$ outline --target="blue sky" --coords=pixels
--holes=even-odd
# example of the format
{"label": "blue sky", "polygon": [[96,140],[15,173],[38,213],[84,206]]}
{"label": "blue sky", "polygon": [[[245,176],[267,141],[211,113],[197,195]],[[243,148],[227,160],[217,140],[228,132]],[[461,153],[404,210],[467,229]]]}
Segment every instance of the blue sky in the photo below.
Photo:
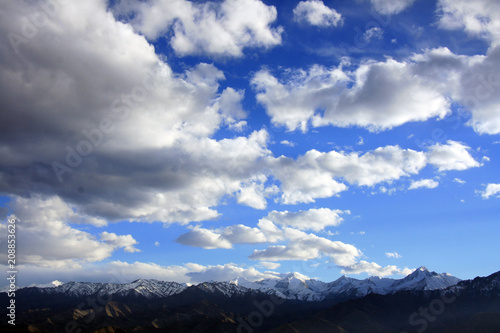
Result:
{"label": "blue sky", "polygon": [[52,281],[129,281],[138,277],[194,283],[209,280],[228,280],[240,276],[253,280],[274,277],[292,271],[330,282],[345,274],[359,279],[374,275],[400,278],[421,265],[465,279],[487,275],[499,270],[500,124],[500,4],[493,0],[471,2],[446,0],[272,1],[248,0],[196,1],[112,1],[94,0],[77,4],[53,0],[44,3],[14,2],[0,4],[0,98],[3,106],[0,115],[0,228],[6,231],[7,218],[17,218],[18,282],[22,285]]}

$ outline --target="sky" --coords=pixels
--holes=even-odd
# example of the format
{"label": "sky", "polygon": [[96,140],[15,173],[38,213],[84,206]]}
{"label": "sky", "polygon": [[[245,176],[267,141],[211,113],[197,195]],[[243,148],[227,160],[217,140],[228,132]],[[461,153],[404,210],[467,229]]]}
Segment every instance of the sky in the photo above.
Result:
{"label": "sky", "polygon": [[159,0],[83,1],[49,0],[0,2],[0,217],[2,270],[7,271],[7,223],[16,220],[17,284],[22,286],[53,281],[129,282],[140,277],[189,283],[242,277],[252,280],[279,277],[290,271],[328,282],[345,275],[360,279],[375,275],[400,279],[421,265],[465,279],[488,275],[500,270],[500,172],[500,1],[426,0],[291,1],[227,0],[213,1]]}

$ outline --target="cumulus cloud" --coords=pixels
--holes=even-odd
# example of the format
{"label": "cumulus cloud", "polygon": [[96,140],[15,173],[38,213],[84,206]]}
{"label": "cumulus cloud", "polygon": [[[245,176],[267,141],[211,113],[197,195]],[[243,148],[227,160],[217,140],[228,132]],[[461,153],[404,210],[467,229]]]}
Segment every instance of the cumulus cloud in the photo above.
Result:
{"label": "cumulus cloud", "polygon": [[295,21],[300,22],[307,23],[314,26],[325,27],[341,25],[342,23],[342,17],[337,11],[326,6],[323,1],[317,0],[300,1],[293,11]]}
{"label": "cumulus cloud", "polygon": [[272,211],[264,218],[278,225],[296,228],[300,230],[307,230],[320,231],[327,227],[340,225],[343,219],[340,215],[345,213],[349,214],[349,211],[333,210],[326,208],[318,208],[320,209],[301,210],[296,212],[282,211]]}
{"label": "cumulus cloud", "polygon": [[437,167],[439,171],[458,170],[464,170],[475,167],[479,167],[481,164],[474,159],[469,153],[470,147],[469,147],[457,141],[449,140],[444,144],[437,143],[429,147],[428,158],[429,163]]}
{"label": "cumulus cloud", "polygon": [[[82,231],[71,225],[93,218],[81,213],[73,206],[69,205],[57,196],[45,197],[35,195],[29,198],[15,197],[9,204],[13,214],[10,218],[16,218],[17,232],[16,238],[21,246],[17,248],[19,264],[24,265],[28,264],[36,266],[57,268],[68,267],[81,267],[86,263],[98,262],[110,257],[115,250],[122,248],[127,252],[136,252],[140,251],[135,246],[137,242],[132,235],[119,235],[105,231],[100,234],[100,239],[88,232]],[[0,229],[6,229],[6,224],[0,224]],[[0,240],[0,244],[5,244],[6,240]]]}
{"label": "cumulus cloud", "polygon": [[494,0],[481,0],[472,2],[464,0],[439,0],[438,4],[439,24],[441,28],[452,30],[459,29],[463,29],[469,34],[484,38],[492,42],[495,47],[500,44],[500,4]]}
{"label": "cumulus cloud", "polygon": [[155,40],[162,36],[169,36],[168,32],[171,32],[170,43],[175,52],[179,55],[205,54],[218,57],[223,56],[239,57],[243,55],[243,49],[249,47],[257,47],[268,48],[281,43],[282,27],[271,28],[271,24],[276,20],[277,12],[275,6],[268,6],[259,0],[225,0],[221,2],[210,2],[200,3],[184,0],[171,1],[167,0],[153,0],[148,2],[138,1],[122,1],[112,9],[117,17],[133,17],[131,24],[149,39]]}
{"label": "cumulus cloud", "polygon": [[490,198],[492,196],[496,196],[498,197],[500,193],[500,184],[490,183],[489,185],[488,183],[485,189],[485,190],[480,192],[483,198],[486,199]]}
{"label": "cumulus cloud", "polygon": [[309,70],[296,70],[284,80],[280,80],[271,74],[269,70],[261,70],[252,78],[252,83],[257,93],[257,99],[265,108],[274,125],[284,126],[291,131],[299,129],[305,132],[310,125],[316,127],[330,125],[340,127],[361,126],[373,131],[387,130],[411,121],[422,121],[432,118],[444,118],[449,112],[449,102],[444,95],[429,85],[425,77],[413,72],[414,65],[410,61],[400,62],[390,59],[383,62],[366,62],[353,71],[345,71],[342,65],[330,69],[317,65],[312,66]]}
{"label": "cumulus cloud", "polygon": [[116,248],[123,248],[125,252],[133,253],[134,252],[139,252],[141,251],[133,246],[139,243],[130,235],[123,235],[119,236],[114,233],[102,232],[100,235],[101,240],[110,245]]}
{"label": "cumulus cloud", "polygon": [[431,189],[435,188],[439,186],[439,182],[436,181],[432,179],[423,179],[416,181],[412,181],[411,185],[409,187],[410,190],[422,188],[426,188]]}
{"label": "cumulus cloud", "polygon": [[273,174],[281,183],[282,201],[287,204],[292,204],[300,202],[313,202],[317,198],[330,197],[346,190],[347,186],[339,181],[343,179],[351,184],[362,186],[372,186],[379,183],[398,179],[404,176],[418,173],[426,164],[426,157],[424,153],[408,149],[402,149],[397,146],[388,146],[375,149],[364,154],[353,152],[351,153],[332,151],[326,153],[315,150],[310,150],[295,160],[282,156],[273,161]]}
{"label": "cumulus cloud", "polygon": [[261,159],[271,154],[267,147],[268,133],[264,130],[223,140],[212,139],[212,135],[221,128],[238,128],[246,114],[241,106],[244,91],[228,88],[221,91],[219,81],[224,80],[224,74],[213,65],[201,63],[181,73],[174,73],[168,64],[154,53],[154,49],[144,37],[134,32],[129,25],[115,21],[103,1],[89,0],[82,6],[68,1],[47,18],[48,22],[37,36],[19,44],[11,45],[6,35],[10,33],[22,36],[22,17],[35,15],[40,8],[25,1],[2,3],[1,11],[10,13],[0,23],[3,53],[0,63],[0,97],[3,102],[3,111],[0,116],[0,191],[9,195],[56,194],[64,201],[75,205],[82,213],[109,221],[131,220],[188,223],[216,218],[219,214],[213,208],[223,196],[238,196],[242,204],[261,208],[265,206]]}
{"label": "cumulus cloud", "polygon": [[463,105],[471,115],[470,120],[463,111],[456,119],[461,123],[473,127],[477,133],[500,134],[500,94],[496,93],[500,87],[500,46],[490,47],[486,55],[465,56],[453,54],[450,50],[444,47],[429,49],[399,61],[389,58],[384,61],[367,61],[351,70],[344,69],[345,61],[338,67],[327,68],[316,64],[307,69],[287,69],[276,75],[268,69],[263,69],[255,74],[252,81],[259,102],[264,106],[274,125],[286,127],[290,132],[299,129],[304,132],[313,127],[332,125],[338,127],[360,126],[372,131],[382,131],[410,122],[423,121],[433,118],[442,119],[451,113],[450,106],[452,101]]}
{"label": "cumulus cloud", "polygon": [[370,0],[373,7],[378,13],[389,15],[393,14],[397,14],[401,12],[405,9],[411,6],[416,0]]}

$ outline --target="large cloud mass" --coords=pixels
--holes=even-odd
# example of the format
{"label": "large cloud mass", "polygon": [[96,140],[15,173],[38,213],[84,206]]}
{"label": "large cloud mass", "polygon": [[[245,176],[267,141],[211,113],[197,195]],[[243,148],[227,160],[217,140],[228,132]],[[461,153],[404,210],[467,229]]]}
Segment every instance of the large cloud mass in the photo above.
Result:
{"label": "large cloud mass", "polygon": [[157,39],[171,29],[173,33],[170,43],[175,52],[180,55],[205,54],[213,56],[234,56],[239,57],[243,55],[243,49],[247,47],[271,47],[281,43],[282,27],[273,28],[269,26],[276,20],[277,12],[275,7],[266,5],[259,0],[225,0],[221,2],[210,2],[200,3],[184,0],[153,0],[149,2],[129,1],[121,1],[113,10],[119,16],[133,16],[132,25],[149,39]]}

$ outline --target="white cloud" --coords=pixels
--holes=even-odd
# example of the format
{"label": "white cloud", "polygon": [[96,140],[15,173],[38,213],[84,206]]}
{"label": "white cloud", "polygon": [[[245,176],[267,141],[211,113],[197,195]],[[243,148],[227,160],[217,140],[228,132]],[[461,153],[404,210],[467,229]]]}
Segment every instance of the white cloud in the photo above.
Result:
{"label": "white cloud", "polygon": [[459,178],[455,178],[453,181],[459,184],[461,184],[461,185],[466,183],[467,182]]}
{"label": "white cloud", "polygon": [[429,49],[400,61],[389,58],[383,62],[372,61],[363,62],[352,70],[344,70],[345,61],[338,67],[327,68],[317,65],[311,66],[308,70],[300,69],[295,70],[287,69],[281,72],[281,77],[273,75],[267,68],[257,72],[252,81],[259,102],[264,106],[274,125],[285,126],[290,132],[299,129],[305,132],[308,128],[331,125],[339,127],[359,126],[374,131],[386,130],[410,122],[427,120],[433,118],[442,119],[451,113],[450,106],[452,101],[463,105],[473,115],[470,119],[462,112],[455,116],[458,123],[466,124],[479,133],[496,134],[500,133],[500,94],[497,93],[500,88],[500,45],[489,48],[486,55],[467,56],[454,54],[445,47]]}
{"label": "white cloud", "polygon": [[114,233],[102,232],[100,235],[101,240],[110,245],[116,248],[123,248],[125,252],[133,253],[134,252],[139,252],[141,251],[133,246],[139,243],[130,235],[117,235]]}
{"label": "white cloud", "polygon": [[160,244],[157,240],[154,244],[156,247],[160,246]]}
{"label": "white cloud", "polygon": [[379,27],[373,27],[367,30],[366,30],[362,37],[366,42],[369,42],[372,38],[381,39],[383,35],[383,30]]}
{"label": "white cloud", "polygon": [[277,19],[277,12],[275,6],[268,6],[258,0],[225,0],[221,2],[211,2],[199,3],[183,0],[153,0],[148,2],[132,1],[120,3],[112,9],[116,15],[127,15],[134,14],[134,18],[131,22],[137,30],[150,39],[155,40],[172,30],[172,35],[170,43],[177,55],[184,55],[205,54],[218,57],[223,56],[242,57],[244,48],[253,47],[269,48],[281,43],[282,27],[271,28],[271,24]]}
{"label": "white cloud", "polygon": [[237,131],[241,131],[246,125],[246,121],[240,120],[246,118],[246,113],[243,109],[241,104],[244,97],[244,90],[237,91],[230,87],[227,87],[222,93],[219,99],[219,106],[221,115],[225,124],[229,126],[229,128],[233,129]]}
{"label": "white cloud", "polygon": [[372,186],[379,183],[398,179],[404,176],[418,173],[426,164],[425,153],[401,148],[397,146],[387,146],[375,149],[364,154],[332,151],[325,153],[312,150],[294,160],[283,156],[276,159],[273,163],[272,171],[274,176],[281,182],[282,200],[284,204],[294,204],[300,202],[313,202],[317,198],[330,197],[346,190],[348,186],[338,181],[343,179],[351,184],[362,186]]}
{"label": "white cloud", "polygon": [[366,273],[373,276],[378,276],[382,277],[390,275],[406,275],[410,274],[413,270],[407,268],[401,269],[394,265],[390,265],[383,267],[376,263],[372,262],[368,262],[364,260],[357,263],[343,268],[341,273],[346,274],[357,274]]}
{"label": "white cloud", "polygon": [[187,246],[198,247],[208,249],[212,249],[221,248],[228,249],[232,247],[232,244],[220,234],[210,230],[198,227],[197,227],[187,233],[180,235],[176,240],[176,242]]}
{"label": "white cloud", "polygon": [[254,243],[262,243],[266,242],[266,238],[263,232],[256,228],[252,228],[239,224],[240,225],[230,226],[223,229],[222,234],[226,239],[232,243],[245,243],[249,244]]}
{"label": "white cloud", "polygon": [[340,215],[345,213],[349,214],[349,211],[333,210],[326,208],[318,208],[320,209],[301,210],[296,212],[282,211],[272,211],[264,218],[278,225],[296,228],[300,230],[307,230],[320,231],[327,227],[340,225],[343,219]]}
{"label": "white cloud", "polygon": [[488,183],[485,189],[486,190],[479,192],[481,193],[483,198],[486,199],[487,199],[492,196],[496,196],[498,197],[500,193],[500,184],[490,183],[489,185]]}
{"label": "white cloud", "polygon": [[300,1],[293,11],[295,21],[307,23],[314,26],[325,27],[336,26],[342,24],[342,17],[335,9],[331,9],[324,4],[323,1],[317,0]]}
{"label": "white cloud", "polygon": [[[224,79],[224,74],[213,65],[202,63],[181,73],[174,73],[143,36],[136,34],[129,25],[115,21],[103,1],[89,0],[82,6],[69,1],[60,7],[36,37],[18,45],[18,51],[27,56],[19,56],[12,47],[6,47],[0,62],[0,98],[3,102],[0,124],[20,124],[15,128],[11,126],[0,130],[0,190],[4,193],[23,196],[36,193],[57,194],[63,201],[72,203],[84,215],[100,217],[91,223],[126,220],[173,223],[185,223],[215,219],[219,214],[213,209],[224,196],[237,196],[242,204],[263,208],[268,189],[259,181],[263,179],[262,159],[272,154],[267,148],[268,133],[264,130],[247,135],[223,140],[212,139],[213,134],[221,128],[239,129],[246,113],[241,106],[243,91],[227,88],[220,92],[219,81]],[[35,15],[40,8],[25,2],[1,3],[1,11],[11,13],[0,21],[0,32],[22,34],[22,17]],[[247,6],[267,7],[257,1],[246,1]],[[56,161],[66,168],[56,173],[53,166]],[[23,116],[16,110],[20,109],[27,110]],[[20,139],[29,135],[33,140]]]}
{"label": "white cloud", "polygon": [[386,14],[388,15],[393,14],[397,14],[409,7],[416,1],[414,0],[370,0],[373,7],[376,11],[382,14]]}
{"label": "white cloud", "polygon": [[228,281],[237,277],[242,277],[247,279],[251,281],[261,280],[267,278],[276,278],[278,274],[274,274],[271,272],[267,272],[263,273],[259,271],[253,267],[244,268],[235,264],[224,264],[226,265],[206,266],[196,272],[190,272],[186,274],[190,279],[191,282],[196,283],[214,280],[217,281]]}
{"label": "white cloud", "polygon": [[267,261],[296,260],[306,260],[315,259],[325,255],[329,257],[336,265],[350,265],[354,263],[357,257],[363,254],[354,246],[337,241],[332,241],[325,238],[310,234],[305,233],[296,229],[288,228],[283,228],[285,237],[289,242],[285,245],[279,245],[271,246],[263,250],[256,250],[248,257],[252,260]]}
{"label": "white cloud", "polygon": [[199,247],[209,249],[223,248],[227,249],[232,248],[232,244],[239,244],[244,243],[248,244],[257,243],[264,243],[268,241],[265,234],[258,228],[253,228],[239,224],[240,225],[229,226],[224,228],[212,230],[196,227],[188,232],[179,236],[176,241],[177,242],[186,246]]}
{"label": "white cloud", "polygon": [[266,237],[267,241],[270,243],[275,243],[279,241],[284,240],[284,234],[282,230],[276,226],[273,222],[268,220],[264,218],[263,218],[261,219],[260,219],[257,225],[259,229],[263,232]]}
{"label": "white cloud", "polygon": [[[127,252],[139,252],[134,246],[138,242],[130,235],[118,235],[104,231],[100,235],[101,241],[89,232],[81,231],[69,224],[80,223],[90,218],[86,215],[81,213],[73,206],[68,205],[60,198],[55,196],[49,197],[42,197],[34,194],[31,198],[14,197],[9,204],[16,219],[18,220],[16,238],[21,246],[17,248],[19,265],[27,264],[37,266],[57,268],[68,267],[81,267],[82,264],[101,261],[111,256],[114,250],[122,248]],[[0,229],[6,229],[6,224],[0,224]],[[0,241],[4,244],[6,239]]]}
{"label": "white cloud", "polygon": [[452,30],[459,29],[463,29],[469,34],[484,38],[492,42],[494,46],[499,45],[500,41],[500,3],[495,0],[480,0],[472,2],[465,0],[439,0],[438,4],[439,24],[441,28]]}
{"label": "white cloud", "polygon": [[283,146],[284,145],[291,147],[294,147],[296,144],[297,143],[287,140],[283,140],[280,142]]}
{"label": "white cloud", "polygon": [[252,260],[278,261],[289,260],[299,260],[304,261],[316,259],[317,260],[324,256],[328,257],[331,262],[342,269],[342,273],[349,274],[355,274],[366,273],[381,276],[399,274],[407,274],[408,270],[402,270],[394,266],[382,267],[375,263],[369,263],[363,260],[359,261],[357,260],[364,254],[354,246],[338,241],[333,241],[318,236],[311,233],[309,234],[299,230],[285,227],[283,231],[287,243],[284,245],[274,245],[262,250],[256,250],[248,257]]}
{"label": "white cloud", "polygon": [[280,263],[270,262],[260,262],[259,265],[264,267],[268,269],[273,269],[273,270],[278,268],[282,265]]}
{"label": "white cloud", "polygon": [[423,179],[416,181],[412,181],[411,185],[409,187],[410,190],[422,188],[426,188],[431,189],[435,188],[439,186],[439,182],[436,181],[432,179]]}
{"label": "white cloud", "polygon": [[422,121],[432,118],[443,118],[450,112],[449,102],[445,96],[431,85],[425,77],[413,72],[414,65],[411,61],[403,62],[388,59],[384,62],[367,62],[362,64],[354,71],[345,71],[342,66],[330,69],[317,65],[312,66],[308,71],[302,70],[292,71],[286,81],[280,81],[267,70],[261,70],[252,78],[252,83],[257,93],[257,99],[265,108],[274,125],[284,126],[291,131],[299,129],[305,132],[310,125],[316,127],[330,125],[340,127],[361,126],[373,131],[387,130],[411,121]]}
{"label": "white cloud", "polygon": [[397,259],[402,258],[402,256],[396,252],[386,252],[385,255],[389,258],[393,258]]}
{"label": "white cloud", "polygon": [[428,162],[438,168],[439,171],[458,170],[464,170],[475,167],[479,167],[481,164],[474,159],[469,153],[470,147],[467,146],[459,142],[449,140],[444,144],[437,143],[430,147],[429,146],[428,158]]}
{"label": "white cloud", "polygon": [[263,175],[259,175],[247,181],[242,183],[239,191],[236,196],[237,198],[237,202],[244,205],[257,209],[265,209],[267,205],[266,197],[272,195],[276,192],[275,188],[271,186],[266,188],[264,184],[267,180],[267,177]]}

